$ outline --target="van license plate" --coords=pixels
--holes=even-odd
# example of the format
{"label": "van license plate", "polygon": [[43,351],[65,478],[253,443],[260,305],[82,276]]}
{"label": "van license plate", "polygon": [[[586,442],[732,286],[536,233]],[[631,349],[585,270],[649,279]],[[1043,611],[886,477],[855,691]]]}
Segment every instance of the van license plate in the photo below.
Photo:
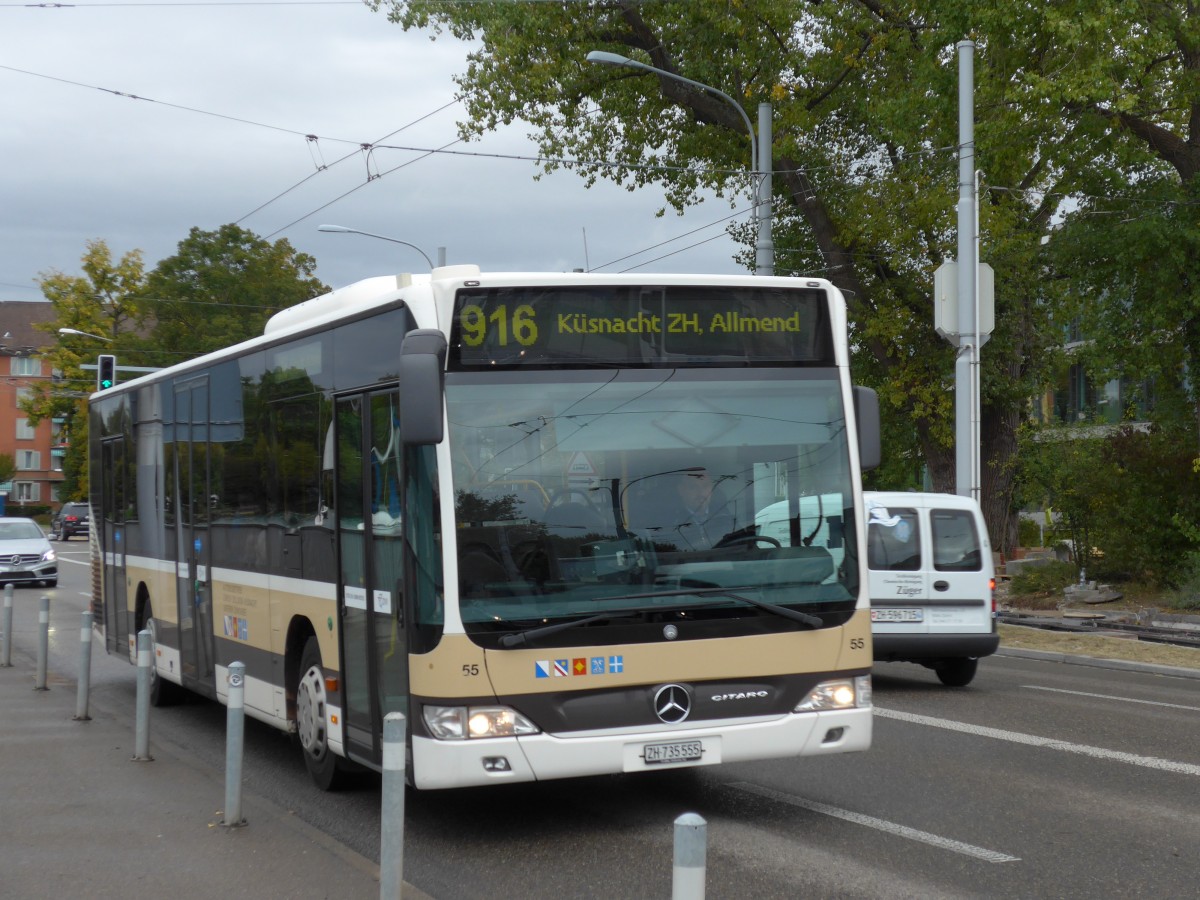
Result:
{"label": "van license plate", "polygon": [[923,621],[923,609],[888,609],[872,609],[871,614],[871,622],[886,622],[919,623]]}
{"label": "van license plate", "polygon": [[643,757],[646,764],[669,763],[695,761],[701,759],[703,750],[701,741],[686,741],[672,743],[650,744],[644,746]]}

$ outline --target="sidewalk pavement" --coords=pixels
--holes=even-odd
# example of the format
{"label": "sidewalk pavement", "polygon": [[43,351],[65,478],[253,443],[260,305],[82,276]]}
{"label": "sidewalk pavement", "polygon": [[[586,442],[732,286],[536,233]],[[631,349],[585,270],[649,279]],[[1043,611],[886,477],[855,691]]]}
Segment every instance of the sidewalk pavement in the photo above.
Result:
{"label": "sidewalk pavement", "polygon": [[[37,635],[30,623],[13,623],[12,666],[0,671],[0,897],[25,899],[78,897],[117,898],[163,896],[178,900],[194,898],[379,898],[379,866],[243,786],[242,813],[248,824],[238,828],[222,826],[225,791],[224,771],[217,771],[178,748],[151,739],[151,762],[134,761],[135,730],[132,715],[124,721],[90,704],[88,721],[76,721],[77,681],[50,667],[46,690],[35,690]],[[426,896],[405,884],[404,898]]]}

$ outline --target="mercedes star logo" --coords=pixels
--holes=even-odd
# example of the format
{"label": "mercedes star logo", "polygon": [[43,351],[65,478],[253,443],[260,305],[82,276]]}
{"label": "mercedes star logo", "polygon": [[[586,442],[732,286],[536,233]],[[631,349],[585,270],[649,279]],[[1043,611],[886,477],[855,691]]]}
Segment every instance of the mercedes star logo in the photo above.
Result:
{"label": "mercedes star logo", "polygon": [[10,564],[15,566],[21,564],[21,557],[18,555],[14,555],[10,560]]}
{"label": "mercedes star logo", "polygon": [[654,710],[659,719],[665,723],[672,724],[684,721],[690,713],[691,697],[686,688],[677,684],[668,684],[659,688],[654,697]]}

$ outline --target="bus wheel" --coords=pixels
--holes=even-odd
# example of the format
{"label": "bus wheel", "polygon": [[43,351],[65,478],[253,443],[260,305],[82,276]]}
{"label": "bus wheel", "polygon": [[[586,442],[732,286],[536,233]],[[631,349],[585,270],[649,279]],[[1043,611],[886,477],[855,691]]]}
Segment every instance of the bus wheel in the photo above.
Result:
{"label": "bus wheel", "polygon": [[157,671],[155,648],[158,642],[157,623],[153,616],[152,607],[147,603],[145,613],[144,629],[150,632],[151,665],[149,671],[149,699],[152,706],[159,707],[167,706],[176,702],[179,698],[181,690],[179,686],[162,678]]}
{"label": "bus wheel", "polygon": [[328,746],[327,719],[327,696],[319,646],[316,637],[310,637],[305,644],[301,658],[299,682],[296,691],[296,714],[297,734],[308,771],[314,782],[323,790],[337,790],[342,779],[338,759]]}
{"label": "bus wheel", "polygon": [[942,661],[934,667],[936,675],[943,684],[950,687],[963,687],[969,684],[975,676],[978,664],[978,660],[974,658],[960,658]]}

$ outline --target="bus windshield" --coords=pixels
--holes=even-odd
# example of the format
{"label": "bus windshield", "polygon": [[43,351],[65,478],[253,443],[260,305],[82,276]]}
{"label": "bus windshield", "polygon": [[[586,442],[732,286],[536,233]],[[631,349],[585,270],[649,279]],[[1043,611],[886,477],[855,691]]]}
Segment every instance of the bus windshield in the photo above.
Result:
{"label": "bus windshield", "polygon": [[694,620],[708,618],[728,629],[779,630],[840,625],[854,608],[858,585],[847,434],[837,370],[830,368],[594,370],[455,372],[448,374],[446,393],[455,496],[460,608],[466,630],[480,641],[580,618],[594,643],[597,630],[627,628],[630,617],[659,610]]}

